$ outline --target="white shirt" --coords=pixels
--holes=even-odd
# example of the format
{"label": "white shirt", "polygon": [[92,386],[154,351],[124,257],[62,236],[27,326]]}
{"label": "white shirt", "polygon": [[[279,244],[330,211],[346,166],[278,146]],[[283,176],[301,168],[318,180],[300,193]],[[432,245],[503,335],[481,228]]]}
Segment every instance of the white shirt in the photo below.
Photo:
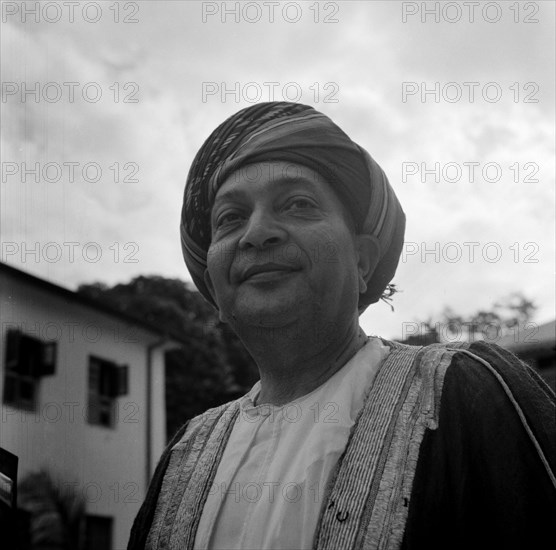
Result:
{"label": "white shirt", "polygon": [[260,381],[240,400],[240,411],[216,473],[214,481],[203,510],[195,541],[195,550],[311,549],[326,486],[333,469],[345,448],[350,432],[380,365],[390,351],[379,339],[372,337],[354,356],[350,361],[323,384],[310,393],[282,406],[265,404],[254,406],[260,391]]}

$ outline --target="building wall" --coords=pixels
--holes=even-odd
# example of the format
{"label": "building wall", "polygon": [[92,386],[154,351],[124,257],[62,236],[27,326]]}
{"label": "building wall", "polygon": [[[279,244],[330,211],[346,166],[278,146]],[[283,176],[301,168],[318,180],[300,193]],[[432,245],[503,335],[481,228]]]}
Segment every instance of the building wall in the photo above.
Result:
{"label": "building wall", "polygon": [[[156,335],[137,329],[114,317],[0,273],[0,313],[2,325],[0,344],[1,375],[0,380],[0,399],[3,394],[5,346],[5,334],[9,328],[19,328],[25,333],[43,340],[57,340],[56,373],[40,379],[36,412],[26,411],[2,404],[0,427],[0,446],[19,456],[19,481],[28,473],[43,468],[49,471],[65,489],[73,486],[85,498],[87,514],[113,517],[113,547],[117,550],[126,546],[132,522],[145,495],[147,483],[146,430],[147,346],[157,341]],[[113,428],[88,424],[87,419],[88,389],[88,359],[90,354],[128,366],[129,394],[117,398],[117,417]],[[164,358],[163,349],[157,348],[152,355],[152,439],[151,444],[152,472],[165,443]]]}

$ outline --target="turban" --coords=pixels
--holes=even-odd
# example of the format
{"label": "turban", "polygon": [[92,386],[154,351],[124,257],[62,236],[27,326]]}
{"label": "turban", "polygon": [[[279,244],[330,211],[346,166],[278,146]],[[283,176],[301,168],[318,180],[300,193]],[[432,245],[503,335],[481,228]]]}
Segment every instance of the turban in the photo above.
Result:
{"label": "turban", "polygon": [[359,312],[380,299],[395,273],[402,247],[405,227],[405,216],[399,202],[382,169],[363,148],[356,144],[327,116],[306,105],[286,102],[267,102],[245,108],[230,117],[214,130],[201,147],[190,168],[185,189],[180,228],[182,248],[185,262],[198,289],[207,300],[215,305],[204,281],[208,250],[211,243],[211,212],[218,189],[233,172],[249,164],[268,161],[284,161],[307,166],[323,176],[337,194],[351,216],[358,234],[373,235],[378,240],[380,260],[367,282],[367,291],[359,296]]}

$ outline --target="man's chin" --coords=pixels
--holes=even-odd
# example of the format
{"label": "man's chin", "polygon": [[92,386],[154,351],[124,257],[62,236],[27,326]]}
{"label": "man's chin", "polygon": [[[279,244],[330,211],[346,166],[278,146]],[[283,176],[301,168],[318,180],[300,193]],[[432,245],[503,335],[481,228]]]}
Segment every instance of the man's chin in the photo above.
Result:
{"label": "man's chin", "polygon": [[284,327],[293,323],[299,318],[300,308],[300,301],[291,296],[259,296],[261,297],[250,296],[248,300],[238,300],[236,301],[233,313],[234,324],[238,323],[244,327],[244,330],[249,330],[249,327],[260,328],[277,328]]}

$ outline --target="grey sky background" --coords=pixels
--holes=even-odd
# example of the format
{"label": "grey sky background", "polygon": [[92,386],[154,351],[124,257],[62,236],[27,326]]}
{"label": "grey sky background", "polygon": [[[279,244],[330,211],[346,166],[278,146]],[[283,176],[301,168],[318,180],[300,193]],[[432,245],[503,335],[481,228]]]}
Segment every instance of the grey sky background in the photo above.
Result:
{"label": "grey sky background", "polygon": [[[394,281],[403,292],[394,297],[395,313],[383,303],[371,307],[361,318],[367,333],[401,337],[404,323],[433,316],[447,306],[463,314],[488,307],[511,292],[520,290],[538,304],[537,323],[554,318],[554,195],[555,11],[553,2],[481,2],[474,6],[474,21],[470,23],[469,8],[460,2],[441,3],[438,23],[432,13],[422,22],[421,2],[282,2],[275,6],[274,21],[270,23],[268,2],[241,3],[238,23],[230,13],[222,23],[222,6],[233,9],[236,2],[120,2],[117,24],[115,2],[98,2],[84,14],[78,6],[71,23],[65,6],[58,22],[56,9],[23,18],[23,3],[4,2],[1,44],[2,80],[2,180],[0,185],[2,261],[73,290],[81,282],[123,283],[142,273],[190,279],[181,257],[178,228],[184,182],[192,159],[206,137],[226,117],[257,100],[299,100],[324,112],[369,152],[385,170],[407,214],[406,248]],[[441,88],[438,103],[432,94],[401,96],[405,81],[408,90]],[[422,162],[428,170],[440,163],[439,181],[431,173],[422,181]],[[38,103],[31,92],[22,100],[23,83],[29,89],[39,85]],[[30,173],[23,182],[23,168],[32,169],[39,163],[39,181]],[[97,102],[82,98],[84,89],[93,99],[100,88],[102,95]],[[422,255],[424,247],[440,252]],[[76,163],[72,182],[69,163]],[[474,182],[468,175],[475,162]],[[269,82],[278,82],[271,96]],[[70,102],[70,82],[76,96]]]}

